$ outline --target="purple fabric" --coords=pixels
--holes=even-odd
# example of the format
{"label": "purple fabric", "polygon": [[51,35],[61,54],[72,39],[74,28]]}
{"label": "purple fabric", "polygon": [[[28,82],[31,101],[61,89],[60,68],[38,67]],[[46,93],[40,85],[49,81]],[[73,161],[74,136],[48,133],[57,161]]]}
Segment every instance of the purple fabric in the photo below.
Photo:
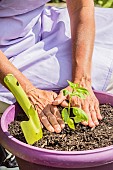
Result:
{"label": "purple fabric", "polygon": [[[70,23],[68,13],[66,8],[62,9],[57,8],[53,7],[45,7],[44,4],[48,1],[41,1],[33,0],[31,4],[31,0],[22,1],[20,6],[16,7],[15,0],[2,0],[0,3],[0,8],[3,8],[3,12],[0,10],[0,48],[5,54],[10,61],[38,88],[42,89],[58,91],[63,88],[67,86],[67,80],[71,80],[72,75],[71,72],[71,46]],[[110,79],[113,69],[113,30],[113,9],[107,9],[95,8],[96,30],[96,35],[94,51],[93,55],[92,76],[92,85],[94,89],[99,90],[103,90],[105,91]],[[15,100],[12,94],[0,84],[0,101],[3,101],[7,103],[12,104]],[[9,5],[11,9],[11,3],[15,9],[10,13],[7,6]],[[29,3],[26,8],[26,4]],[[23,9],[27,9],[27,12]],[[5,5],[5,1],[7,2]],[[16,9],[19,8],[19,10]]]}
{"label": "purple fabric", "polygon": [[18,0],[20,1],[14,0],[0,0],[0,17],[7,17],[16,15],[23,14],[36,9],[43,5],[50,0]]}
{"label": "purple fabric", "polygon": [[93,80],[92,84],[93,88],[97,90],[106,91],[106,87],[108,86],[111,76],[113,73],[113,9],[111,8],[96,8],[95,11],[96,30],[96,34],[94,50],[93,56],[92,73],[92,80]]}

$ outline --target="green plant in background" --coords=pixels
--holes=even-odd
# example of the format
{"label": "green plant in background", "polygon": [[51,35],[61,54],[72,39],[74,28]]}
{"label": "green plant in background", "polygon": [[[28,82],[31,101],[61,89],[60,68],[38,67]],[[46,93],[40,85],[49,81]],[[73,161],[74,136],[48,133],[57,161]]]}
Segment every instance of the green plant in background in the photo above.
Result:
{"label": "green plant in background", "polygon": [[[71,107],[71,101],[73,96],[76,96],[80,98],[85,99],[88,94],[89,96],[89,94],[88,90],[84,88],[79,86],[79,84],[75,84],[69,81],[68,82],[69,86],[72,88],[72,92],[69,91],[65,89],[63,90],[63,94],[64,96],[68,95],[69,96],[69,100],[68,107],[66,107],[62,110],[61,115],[62,113],[62,117],[65,123],[69,125],[68,126],[72,129],[75,129],[75,123],[79,123],[84,121],[88,121],[88,117],[86,113],[81,109],[77,107]],[[73,115],[70,114],[72,113]]]}
{"label": "green plant in background", "polygon": [[[108,8],[113,8],[113,0],[94,0],[95,5],[97,6],[97,5],[101,7]],[[50,2],[57,3],[64,2],[66,1],[60,0],[51,0]]]}
{"label": "green plant in background", "polygon": [[95,5],[98,5],[105,8],[113,8],[113,0],[94,0]]}

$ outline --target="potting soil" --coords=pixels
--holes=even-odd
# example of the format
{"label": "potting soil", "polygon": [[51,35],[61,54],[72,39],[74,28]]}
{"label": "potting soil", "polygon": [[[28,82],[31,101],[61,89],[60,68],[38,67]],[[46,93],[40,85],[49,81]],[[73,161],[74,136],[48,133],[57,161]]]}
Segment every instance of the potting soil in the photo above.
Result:
{"label": "potting soil", "polygon": [[[90,128],[89,126],[85,126],[80,123],[75,125],[75,130],[70,129],[66,124],[65,128],[60,132],[62,133],[52,133],[47,130],[44,127],[43,130],[43,138],[34,144],[34,146],[51,150],[66,151],[75,151],[90,150],[98,148],[100,148],[108,146],[113,145],[113,107],[109,104],[103,104],[105,105],[100,105],[100,108],[101,114],[103,118],[100,122],[99,120],[99,125],[94,128]],[[19,140],[26,143],[26,141],[23,134],[20,126],[20,122],[24,119],[25,121],[25,114],[21,113],[21,115],[19,112],[17,119],[9,125],[9,130],[10,134]]]}

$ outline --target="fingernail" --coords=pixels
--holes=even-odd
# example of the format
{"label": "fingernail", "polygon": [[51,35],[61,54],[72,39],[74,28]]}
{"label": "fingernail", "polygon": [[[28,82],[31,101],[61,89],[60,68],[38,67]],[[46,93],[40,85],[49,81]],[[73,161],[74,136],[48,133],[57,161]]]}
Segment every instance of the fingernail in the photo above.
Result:
{"label": "fingernail", "polygon": [[62,130],[65,126],[65,124],[61,124],[61,125]]}
{"label": "fingernail", "polygon": [[58,133],[61,132],[61,128],[56,128],[56,130]]}
{"label": "fingernail", "polygon": [[98,121],[94,121],[95,126],[96,125],[99,125],[99,122]]}
{"label": "fingernail", "polygon": [[54,132],[54,128],[52,126],[50,129],[50,132]]}
{"label": "fingernail", "polygon": [[92,122],[90,125],[90,127],[95,127],[95,124]]}
{"label": "fingernail", "polygon": [[53,101],[52,104],[58,104],[58,103],[57,99],[56,101]]}
{"label": "fingernail", "polygon": [[58,125],[55,129],[56,133],[60,133],[61,131],[60,125],[59,127]]}
{"label": "fingernail", "polygon": [[85,121],[81,123],[84,125],[87,126],[88,124],[89,123]]}
{"label": "fingernail", "polygon": [[102,120],[104,118],[101,116],[99,116],[99,120]]}

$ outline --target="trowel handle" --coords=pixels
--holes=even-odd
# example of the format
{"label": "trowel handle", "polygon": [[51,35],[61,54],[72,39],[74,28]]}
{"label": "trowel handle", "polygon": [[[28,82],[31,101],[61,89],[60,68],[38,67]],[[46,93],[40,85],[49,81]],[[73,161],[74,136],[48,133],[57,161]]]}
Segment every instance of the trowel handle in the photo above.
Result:
{"label": "trowel handle", "polygon": [[20,105],[24,111],[27,115],[29,117],[27,113],[29,112],[27,112],[28,110],[31,106],[31,104],[26,94],[16,78],[13,76],[15,75],[9,74],[5,76],[4,81],[4,82],[9,89],[12,93],[16,99],[17,101]]}

